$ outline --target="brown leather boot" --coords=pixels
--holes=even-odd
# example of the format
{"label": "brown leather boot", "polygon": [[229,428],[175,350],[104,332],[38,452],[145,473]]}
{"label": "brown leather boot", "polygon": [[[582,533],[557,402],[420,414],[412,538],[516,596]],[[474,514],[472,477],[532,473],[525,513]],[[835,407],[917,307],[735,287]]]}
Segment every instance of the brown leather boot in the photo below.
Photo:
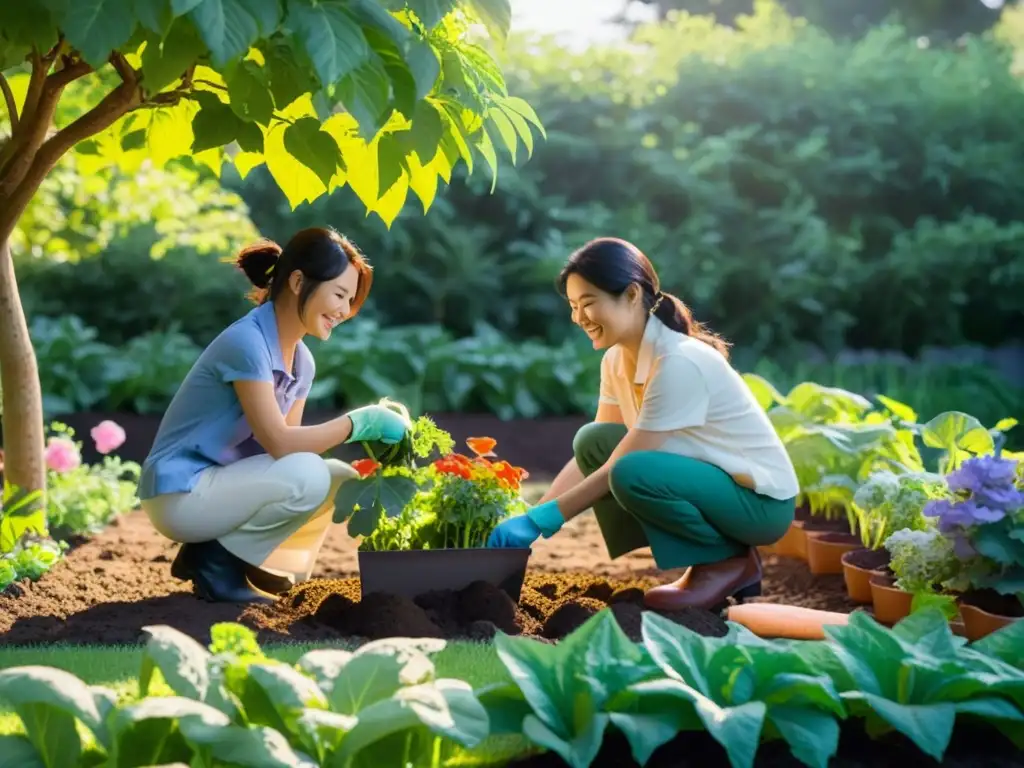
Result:
{"label": "brown leather boot", "polygon": [[692,607],[709,610],[725,603],[730,596],[742,601],[761,594],[762,565],[756,548],[751,547],[747,555],[721,561],[717,563],[693,566],[677,581],[650,589],[645,594],[644,601],[646,608],[669,611]]}

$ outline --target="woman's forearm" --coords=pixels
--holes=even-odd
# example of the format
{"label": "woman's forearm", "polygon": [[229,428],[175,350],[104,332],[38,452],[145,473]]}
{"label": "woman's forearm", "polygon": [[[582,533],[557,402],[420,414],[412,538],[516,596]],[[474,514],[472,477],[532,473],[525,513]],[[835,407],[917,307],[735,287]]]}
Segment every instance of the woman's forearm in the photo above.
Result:
{"label": "woman's forearm", "polygon": [[584,475],[573,457],[559,473],[554,480],[551,485],[537,503],[544,503],[559,496],[574,487],[578,485],[584,480]]}
{"label": "woman's forearm", "polygon": [[608,462],[572,488],[557,497],[557,504],[563,518],[567,521],[588,509],[595,503],[610,492],[609,479],[611,468],[611,462]]}
{"label": "woman's forearm", "polygon": [[274,458],[295,453],[312,453],[321,454],[332,449],[346,441],[352,433],[352,423],[349,415],[342,415],[324,423],[307,426],[287,426],[277,435],[273,446],[263,446]]}

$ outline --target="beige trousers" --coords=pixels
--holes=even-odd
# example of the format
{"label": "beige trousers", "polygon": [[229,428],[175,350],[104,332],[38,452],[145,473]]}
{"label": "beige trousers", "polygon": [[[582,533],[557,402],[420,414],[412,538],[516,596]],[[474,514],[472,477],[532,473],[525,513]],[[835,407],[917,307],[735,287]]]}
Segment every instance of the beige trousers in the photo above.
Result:
{"label": "beige trousers", "polygon": [[141,502],[155,529],[172,540],[184,543],[194,543],[216,539],[229,551],[250,564],[303,582],[310,577],[332,519],[334,496],[343,482],[359,476],[349,464],[336,459],[324,459],[314,453],[295,453],[276,460],[268,455],[249,457],[226,466],[216,466],[204,470],[191,492],[161,495]]}

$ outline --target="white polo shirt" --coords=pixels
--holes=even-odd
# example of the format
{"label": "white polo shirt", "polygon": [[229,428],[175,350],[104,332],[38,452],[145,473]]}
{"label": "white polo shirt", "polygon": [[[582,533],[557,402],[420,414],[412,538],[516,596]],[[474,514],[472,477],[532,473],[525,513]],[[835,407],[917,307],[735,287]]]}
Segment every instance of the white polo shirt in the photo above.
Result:
{"label": "white polo shirt", "polygon": [[630,381],[624,363],[621,348],[617,345],[607,350],[602,360],[600,402],[620,407],[625,426],[629,428],[671,433],[660,450],[679,454],[715,465],[734,476],[746,475],[753,479],[756,492],[782,501],[794,497],[799,493],[799,484],[790,458],[765,413],[740,375],[719,352],[706,343],[672,330],[653,315],[648,321],[639,352],[634,380]]}

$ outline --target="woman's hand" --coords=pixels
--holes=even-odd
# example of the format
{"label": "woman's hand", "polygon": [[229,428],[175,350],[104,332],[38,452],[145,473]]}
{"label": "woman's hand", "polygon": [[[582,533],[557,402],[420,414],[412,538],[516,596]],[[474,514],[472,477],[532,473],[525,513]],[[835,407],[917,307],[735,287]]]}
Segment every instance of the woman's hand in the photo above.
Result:
{"label": "woman's hand", "polygon": [[488,539],[487,548],[527,548],[542,535],[548,539],[560,530],[565,521],[555,500],[551,500],[532,508],[522,515],[505,520],[496,527]]}
{"label": "woman's hand", "polygon": [[368,441],[380,441],[386,444],[396,444],[402,440],[411,425],[405,417],[393,410],[381,405],[370,405],[352,411],[347,414],[352,424],[352,432],[346,442],[350,443]]}

